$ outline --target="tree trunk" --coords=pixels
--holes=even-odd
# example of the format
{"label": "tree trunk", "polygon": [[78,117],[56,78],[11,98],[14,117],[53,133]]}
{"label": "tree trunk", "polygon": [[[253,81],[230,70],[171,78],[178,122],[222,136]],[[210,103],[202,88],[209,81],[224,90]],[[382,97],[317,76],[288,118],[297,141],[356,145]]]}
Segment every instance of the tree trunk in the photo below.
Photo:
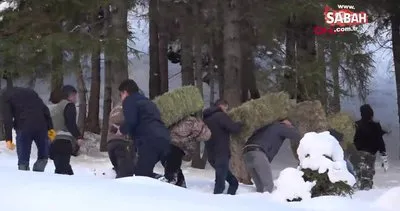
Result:
{"label": "tree trunk", "polygon": [[313,30],[313,26],[314,24],[309,21],[306,21],[297,25],[296,35],[297,57],[297,64],[296,71],[298,76],[297,79],[297,101],[314,100],[318,99],[318,90],[316,82],[318,82],[321,72],[315,67],[316,61],[316,54],[317,56],[315,41],[316,43],[315,36]]}
{"label": "tree trunk", "polygon": [[321,102],[325,109],[325,111],[328,111],[328,98],[327,81],[327,77],[326,73],[327,73],[325,57],[325,52],[326,44],[324,40],[320,39],[317,40],[318,44],[317,48],[318,52],[317,54],[318,60],[318,68],[322,69],[321,70],[320,80],[319,87],[319,99],[317,99]]}
{"label": "tree trunk", "polygon": [[[253,25],[250,20],[243,19],[242,21],[240,38],[241,46],[242,65],[241,68],[242,69],[241,74],[242,72],[241,79],[242,77],[241,84],[242,94],[241,98],[242,102],[246,102],[250,99],[256,99],[260,97],[259,91],[257,87],[255,76],[255,68],[253,51],[255,46],[257,45],[253,27]],[[242,2],[241,10],[241,14],[244,16],[250,9],[249,2]]]}
{"label": "tree trunk", "polygon": [[86,120],[87,126],[87,130],[94,133],[99,134],[100,130],[99,118],[100,100],[100,92],[101,78],[100,73],[101,75],[101,59],[100,57],[101,53],[100,42],[97,47],[93,49],[91,57],[91,82],[89,102],[88,111],[87,122]]}
{"label": "tree trunk", "polygon": [[340,99],[340,90],[339,71],[339,66],[340,62],[338,53],[337,45],[336,41],[331,41],[330,50],[331,50],[330,67],[331,72],[333,80],[333,98],[331,104],[330,109],[332,113],[336,113],[340,111],[341,110]]}
{"label": "tree trunk", "polygon": [[193,23],[193,18],[192,9],[191,7],[186,5],[187,4],[182,4],[184,16],[183,14],[180,19],[182,23],[181,26],[181,62],[182,84],[183,86],[188,85],[194,85],[195,81],[193,63],[193,27],[192,29]]}
{"label": "tree trunk", "polygon": [[399,120],[400,123],[400,13],[398,12],[391,15],[392,40],[393,58],[394,60],[395,76],[396,81],[397,97],[398,112]]}
{"label": "tree trunk", "polygon": [[213,41],[214,39],[215,44],[213,46],[213,55],[217,68],[216,74],[215,77],[218,81],[219,90],[218,91],[219,95],[219,99],[224,97],[224,68],[225,64],[224,57],[224,29],[223,31],[224,25],[224,11],[223,7],[224,1],[218,1],[217,8],[217,25],[218,25]]}
{"label": "tree trunk", "polygon": [[76,61],[75,64],[77,69],[76,70],[77,85],[78,91],[79,100],[78,119],[77,124],[81,133],[83,134],[85,130],[85,124],[87,109],[87,101],[86,97],[87,91],[85,84],[85,82],[82,65],[81,64],[81,57],[79,53],[76,53],[76,55],[74,55]]}
{"label": "tree trunk", "polygon": [[53,90],[58,89],[62,87],[64,83],[63,82],[63,72],[62,68],[63,58],[62,50],[61,49],[57,49],[55,54],[52,55],[51,64],[52,71],[51,72],[51,90]]}
{"label": "tree trunk", "polygon": [[[203,45],[202,35],[201,14],[200,2],[196,0],[197,1],[192,1],[193,11],[194,9],[194,15],[196,28],[194,36],[194,47],[195,69],[195,73],[196,85],[203,96],[203,82],[202,77],[203,73],[202,56],[202,43]],[[203,143],[198,142],[196,146],[195,153],[192,157],[192,161],[191,165],[193,168],[204,169],[206,165],[207,161],[207,157],[205,152],[202,157],[201,154],[201,144]]]}
{"label": "tree trunk", "polygon": [[285,47],[286,59],[285,57],[286,66],[288,66],[284,73],[283,84],[283,90],[287,91],[289,94],[291,99],[297,99],[297,77],[295,65],[295,45],[296,47],[295,38],[294,17],[290,17],[286,26],[286,44],[285,42],[286,49]]}
{"label": "tree trunk", "polygon": [[104,80],[104,87],[103,108],[103,117],[101,131],[100,151],[105,152],[103,151],[107,151],[107,140],[109,124],[109,116],[111,111],[112,105],[112,66],[112,62],[110,58],[110,54],[108,49],[106,46],[105,51],[105,66],[104,75],[105,73]]}
{"label": "tree trunk", "polygon": [[[224,85],[224,98],[229,102],[230,106],[235,107],[241,104],[241,88],[236,84],[241,81],[242,58],[240,44],[240,14],[239,10],[240,6],[239,0],[225,0],[223,5],[224,17]],[[242,152],[243,144],[231,142],[231,150],[232,152],[231,165],[233,172],[240,182],[247,184],[252,184],[251,179],[245,168],[242,156]]]}
{"label": "tree trunk", "polygon": [[11,88],[14,87],[13,84],[13,79],[11,77],[7,77],[6,80],[6,86],[7,88]]}
{"label": "tree trunk", "polygon": [[112,103],[115,104],[120,101],[119,92],[118,88],[121,82],[129,78],[128,71],[128,54],[127,50],[128,28],[127,24],[128,6],[128,1],[124,0],[114,0],[112,5],[114,9],[111,15],[111,24],[110,39],[113,46],[112,48],[113,58],[111,65],[112,69]]}
{"label": "tree trunk", "polygon": [[159,70],[160,78],[159,76],[160,84],[160,92],[157,94],[160,95],[164,93],[169,91],[169,76],[168,59],[167,55],[168,49],[168,43],[169,41],[167,21],[168,19],[168,3],[164,0],[160,0],[159,5],[159,17],[161,17],[158,22],[159,24],[158,30],[158,34],[159,40],[158,39],[159,55]]}
{"label": "tree trunk", "polygon": [[159,15],[158,8],[158,0],[150,0],[149,11],[149,55],[150,62],[149,83],[149,95],[150,99],[153,99],[161,93],[161,82],[160,63],[159,48],[158,25],[158,19]]}

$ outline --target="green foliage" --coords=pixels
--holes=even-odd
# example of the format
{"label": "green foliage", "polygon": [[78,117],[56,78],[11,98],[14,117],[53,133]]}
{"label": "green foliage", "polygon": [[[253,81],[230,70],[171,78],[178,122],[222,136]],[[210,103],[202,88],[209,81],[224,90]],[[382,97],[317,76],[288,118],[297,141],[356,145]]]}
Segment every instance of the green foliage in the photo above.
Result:
{"label": "green foliage", "polygon": [[313,187],[311,191],[312,197],[327,196],[327,195],[346,196],[351,196],[354,192],[353,188],[346,183],[342,181],[334,183],[330,181],[328,176],[328,172],[322,173],[324,174],[319,174],[318,171],[314,171],[309,169],[301,169],[304,173],[303,177],[306,182],[309,181],[309,182],[316,181],[316,185]]}

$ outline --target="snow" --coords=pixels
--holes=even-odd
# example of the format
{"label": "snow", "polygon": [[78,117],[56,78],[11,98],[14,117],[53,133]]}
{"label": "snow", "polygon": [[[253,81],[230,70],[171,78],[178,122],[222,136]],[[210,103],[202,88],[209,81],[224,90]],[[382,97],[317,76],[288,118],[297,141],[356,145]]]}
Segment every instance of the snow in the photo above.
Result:
{"label": "snow", "polygon": [[303,200],[311,199],[311,190],[316,183],[314,182],[306,182],[303,178],[304,172],[298,169],[292,168],[287,168],[282,170],[280,174],[278,179],[274,181],[276,189],[271,195],[278,200],[284,201],[289,200],[293,200],[299,198]]}
{"label": "snow", "polygon": [[[68,211],[72,208],[77,211],[85,211],[89,210],[104,211],[124,209],[180,211],[226,210],[234,211],[238,210],[257,210],[262,208],[280,211],[354,211],[354,209],[363,209],[363,211],[373,211],[377,210],[390,211],[390,207],[400,206],[397,199],[400,193],[399,187],[391,189],[379,189],[368,191],[356,192],[353,198],[337,197],[321,197],[306,199],[304,190],[311,188],[311,183],[301,185],[301,174],[297,169],[291,168],[282,171],[279,178],[276,182],[276,187],[284,187],[286,191],[282,191],[281,194],[286,194],[290,188],[305,198],[303,201],[290,203],[282,200],[282,196],[275,192],[271,194],[265,194],[255,193],[254,186],[240,185],[237,196],[223,195],[212,195],[214,180],[214,171],[208,167],[204,170],[194,169],[187,167],[188,163],[184,163],[183,172],[187,180],[188,190],[152,179],[140,177],[133,177],[121,179],[114,179],[115,174],[112,170],[106,153],[101,153],[94,155],[85,155],[71,158],[75,176],[53,175],[54,167],[51,160],[44,173],[17,171],[17,152],[6,150],[4,142],[0,142],[0,178],[3,182],[0,193],[1,209],[9,211],[23,211],[28,209],[32,211]],[[31,160],[35,161],[36,147],[33,146]],[[156,172],[161,173],[163,169],[157,165]]]}
{"label": "snow", "polygon": [[8,0],[5,0],[1,2],[0,5],[0,12],[2,12],[6,10],[11,8],[12,9],[16,9],[18,5],[17,2]]}
{"label": "snow", "polygon": [[353,175],[348,172],[344,158],[344,152],[339,143],[328,131],[325,131],[320,133],[312,132],[306,133],[301,140],[297,153],[299,155],[300,165],[301,169],[309,169],[317,171],[321,174],[328,171],[328,177],[332,183],[343,181],[352,186],[356,183],[355,179]]}

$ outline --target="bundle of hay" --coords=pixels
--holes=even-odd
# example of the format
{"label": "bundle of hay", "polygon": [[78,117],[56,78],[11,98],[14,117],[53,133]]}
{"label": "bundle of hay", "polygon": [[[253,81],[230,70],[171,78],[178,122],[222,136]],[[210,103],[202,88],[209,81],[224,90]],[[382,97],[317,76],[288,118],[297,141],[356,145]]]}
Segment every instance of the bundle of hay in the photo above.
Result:
{"label": "bundle of hay", "polygon": [[197,87],[193,86],[183,86],[185,87],[178,88],[164,94],[154,99],[155,104],[156,104],[160,111],[162,119],[167,127],[169,127],[190,115],[198,112],[202,110],[204,106],[204,102],[201,94]]}
{"label": "bundle of hay", "polygon": [[[305,101],[299,103],[292,108],[289,113],[289,117],[297,127],[302,135],[308,132],[321,132],[325,131],[329,129],[328,121],[323,107],[320,101]],[[297,153],[296,153],[298,146],[291,141],[291,146],[294,157],[297,159]]]}
{"label": "bundle of hay", "polygon": [[240,106],[233,109],[229,112],[229,116],[235,121],[238,121],[244,123],[244,127],[240,133],[232,137],[232,141],[236,142],[240,142],[244,143],[252,134],[256,130],[281,118],[287,117],[287,116],[292,104],[287,93],[283,92],[273,93],[267,94],[258,99],[246,102]]}
{"label": "bundle of hay", "polygon": [[231,164],[232,170],[239,181],[245,184],[252,184],[251,179],[245,168],[242,157],[242,150],[246,141],[252,134],[256,130],[280,118],[287,117],[288,112],[291,108],[291,104],[289,99],[289,95],[283,92],[278,93],[273,93],[267,94],[258,99],[247,102],[238,107],[233,109],[229,112],[229,116],[235,121],[244,123],[244,127],[240,133],[231,137],[231,153],[232,151]]}
{"label": "bundle of hay", "polygon": [[353,145],[353,140],[355,132],[354,122],[351,117],[347,114],[341,112],[328,116],[328,120],[330,127],[336,130],[341,132],[344,136],[344,140],[341,144],[342,148],[346,150]]}

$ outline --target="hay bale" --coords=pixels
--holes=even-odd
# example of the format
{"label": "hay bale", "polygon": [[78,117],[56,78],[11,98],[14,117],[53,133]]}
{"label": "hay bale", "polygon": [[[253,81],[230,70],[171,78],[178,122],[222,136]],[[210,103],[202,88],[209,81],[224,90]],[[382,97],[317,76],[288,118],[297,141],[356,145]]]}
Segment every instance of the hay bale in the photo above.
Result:
{"label": "hay bale", "polygon": [[342,144],[341,143],[342,149],[346,151],[352,144],[353,146],[353,142],[355,131],[354,122],[350,116],[348,114],[340,112],[332,115],[328,116],[328,120],[330,127],[344,134],[344,140]]}
{"label": "hay bale", "polygon": [[235,121],[245,123],[241,133],[231,136],[231,166],[233,174],[237,177],[240,182],[246,184],[252,184],[251,179],[246,170],[245,167],[242,156],[242,150],[246,141],[252,134],[256,130],[280,118],[286,117],[288,112],[290,109],[290,104],[289,95],[283,92],[278,93],[273,93],[267,94],[258,99],[249,101],[233,109],[229,112],[229,116]]}
{"label": "hay bale", "polygon": [[155,104],[157,105],[160,111],[162,119],[167,127],[169,127],[174,124],[178,122],[184,118],[190,115],[198,112],[202,110],[204,106],[204,102],[201,94],[197,87],[193,86],[183,86],[185,87],[178,88],[164,94],[154,99]]}
{"label": "hay bale", "polygon": [[[317,133],[325,131],[329,129],[328,121],[323,107],[320,101],[305,101],[300,103],[299,103],[292,108],[289,112],[289,117],[297,127],[302,135],[308,132],[317,132]],[[291,141],[291,146],[294,157],[298,160],[297,150],[298,146]]]}
{"label": "hay bale", "polygon": [[256,130],[262,127],[275,121],[280,118],[287,117],[289,111],[291,107],[291,105],[288,94],[283,92],[273,93],[267,94],[258,99],[246,102],[238,107],[234,108],[229,112],[229,116],[235,121],[243,122],[245,126],[239,134],[232,136],[232,141],[242,142],[244,143],[252,134]]}

